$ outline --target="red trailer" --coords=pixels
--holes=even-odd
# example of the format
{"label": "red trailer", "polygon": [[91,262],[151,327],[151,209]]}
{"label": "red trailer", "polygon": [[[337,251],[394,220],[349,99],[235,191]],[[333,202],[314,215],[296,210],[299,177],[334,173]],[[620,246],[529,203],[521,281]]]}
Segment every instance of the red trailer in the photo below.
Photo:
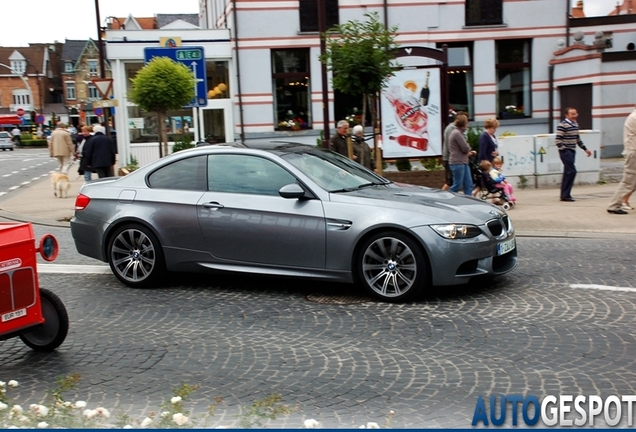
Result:
{"label": "red trailer", "polygon": [[37,351],[53,351],[65,340],[68,331],[69,323],[66,308],[57,295],[50,291],[39,287],[37,268],[36,251],[47,261],[52,261],[58,256],[58,242],[53,235],[47,234],[42,237],[37,248],[33,228],[31,223],[7,222],[0,224],[0,340],[19,336],[25,344]]}

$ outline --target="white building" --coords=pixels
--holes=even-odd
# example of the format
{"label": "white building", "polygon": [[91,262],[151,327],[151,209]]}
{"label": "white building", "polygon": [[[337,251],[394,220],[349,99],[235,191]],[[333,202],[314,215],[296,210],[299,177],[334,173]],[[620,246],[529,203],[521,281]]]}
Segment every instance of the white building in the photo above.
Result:
{"label": "white building", "polygon": [[[498,133],[510,131],[520,135],[549,133],[554,131],[566,106],[578,108],[581,129],[601,130],[604,156],[619,154],[622,149],[622,124],[636,103],[636,29],[636,14],[586,18],[571,18],[570,0],[323,0],[325,5],[328,26],[353,20],[364,20],[364,13],[375,12],[389,26],[398,26],[397,41],[403,46],[437,48],[448,45],[449,104],[456,110],[466,110],[474,124],[481,125],[486,118],[498,117],[501,124]],[[126,99],[127,82],[143,64],[145,47],[160,47],[169,38],[180,40],[182,46],[205,46],[209,90],[226,88],[209,100],[205,108],[172,113],[173,128],[187,123],[195,129],[193,139],[235,140],[289,136],[304,142],[314,139],[323,128],[323,103],[317,10],[318,0],[200,0],[199,30],[190,28],[165,28],[157,30],[107,30],[107,56],[113,67],[115,98],[120,102],[116,112],[117,125],[129,125],[128,134],[118,126],[120,160],[127,157],[131,143],[156,139],[151,132],[152,113],[143,113]],[[331,127],[360,104],[359,100],[334,92],[328,83],[328,110]],[[289,119],[295,119],[295,128],[287,127]]]}

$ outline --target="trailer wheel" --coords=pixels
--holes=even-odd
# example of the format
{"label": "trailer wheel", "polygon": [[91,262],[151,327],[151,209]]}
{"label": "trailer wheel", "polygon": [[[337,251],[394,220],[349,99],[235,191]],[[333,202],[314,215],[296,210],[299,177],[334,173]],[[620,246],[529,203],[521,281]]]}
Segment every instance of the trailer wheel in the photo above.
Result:
{"label": "trailer wheel", "polygon": [[31,330],[25,331],[20,335],[20,339],[29,347],[37,351],[49,352],[54,350],[61,345],[67,336],[69,325],[68,315],[65,306],[58,296],[46,289],[40,289],[40,295],[42,311],[45,322]]}

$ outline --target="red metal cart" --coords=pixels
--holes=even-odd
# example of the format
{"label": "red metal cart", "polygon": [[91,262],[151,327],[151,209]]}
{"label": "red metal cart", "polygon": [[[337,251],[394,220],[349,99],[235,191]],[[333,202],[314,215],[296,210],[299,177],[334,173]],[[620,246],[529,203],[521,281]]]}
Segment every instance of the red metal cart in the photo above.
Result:
{"label": "red metal cart", "polygon": [[62,301],[51,291],[39,288],[36,254],[38,251],[46,261],[53,261],[57,256],[59,250],[57,241],[53,235],[47,234],[42,237],[37,248],[33,228],[30,223],[20,223],[9,222],[0,224],[0,341],[17,336],[28,346],[37,351],[51,351],[57,348],[65,339],[68,331],[69,323],[67,311]]}

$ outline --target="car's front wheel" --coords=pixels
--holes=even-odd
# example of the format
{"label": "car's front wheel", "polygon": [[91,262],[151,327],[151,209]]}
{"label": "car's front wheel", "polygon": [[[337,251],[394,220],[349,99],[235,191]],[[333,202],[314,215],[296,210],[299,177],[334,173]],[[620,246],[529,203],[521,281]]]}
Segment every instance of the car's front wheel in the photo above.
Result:
{"label": "car's front wheel", "polygon": [[132,287],[150,287],[157,283],[165,272],[164,259],[160,243],[154,234],[147,228],[141,225],[129,224],[118,228],[113,234],[108,245],[108,259],[111,269],[117,278],[125,284]]}
{"label": "car's front wheel", "polygon": [[427,280],[428,264],[420,246],[408,236],[398,232],[387,232],[379,232],[367,239],[360,249],[357,261],[358,280],[372,295],[384,301],[393,302],[401,302],[411,300],[421,293]]}

